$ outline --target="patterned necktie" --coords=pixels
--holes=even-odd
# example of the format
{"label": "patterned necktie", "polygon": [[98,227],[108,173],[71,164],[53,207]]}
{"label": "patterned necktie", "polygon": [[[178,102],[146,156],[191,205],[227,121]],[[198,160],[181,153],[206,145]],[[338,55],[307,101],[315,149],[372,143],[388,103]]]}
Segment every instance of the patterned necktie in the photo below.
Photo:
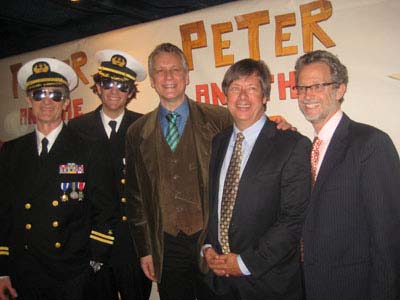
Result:
{"label": "patterned necktie", "polygon": [[172,151],[176,151],[175,150],[179,141],[179,134],[178,129],[176,124],[177,118],[179,114],[174,112],[173,113],[169,113],[166,117],[168,121],[168,128],[166,138],[166,140]]}
{"label": "patterned necktie", "polygon": [[47,149],[48,144],[48,140],[45,136],[41,141],[42,149],[40,154],[40,158],[45,158],[48,154],[48,147]]}
{"label": "patterned necktie", "polygon": [[117,135],[116,128],[117,122],[114,120],[110,120],[109,123],[108,123],[111,128],[111,132],[110,137],[109,136],[110,141],[115,140],[115,139]]}
{"label": "patterned necktie", "polygon": [[222,198],[221,210],[220,225],[220,233],[222,250],[224,254],[228,253],[230,252],[229,239],[229,227],[236,198],[237,194],[240,177],[240,170],[242,158],[242,143],[244,139],[243,133],[239,132],[237,134],[234,148],[229,165],[226,175],[223,191]]}
{"label": "patterned necktie", "polygon": [[319,157],[319,150],[321,143],[322,145],[322,140],[321,140],[317,137],[315,137],[312,145],[311,154],[311,170],[312,188],[314,185],[316,180],[317,174],[317,169]]}

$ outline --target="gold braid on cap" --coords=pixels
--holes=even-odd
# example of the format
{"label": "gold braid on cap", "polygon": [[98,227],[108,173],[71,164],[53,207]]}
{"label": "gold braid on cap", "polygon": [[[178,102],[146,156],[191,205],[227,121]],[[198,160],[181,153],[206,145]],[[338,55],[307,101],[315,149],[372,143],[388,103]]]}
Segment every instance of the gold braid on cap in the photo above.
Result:
{"label": "gold braid on cap", "polygon": [[120,71],[110,68],[102,66],[101,65],[98,69],[98,73],[102,76],[107,77],[111,77],[114,81],[116,77],[114,77],[111,75],[105,72],[113,73],[120,76],[125,77],[131,80],[135,81],[136,79],[136,77],[128,73]]}
{"label": "gold braid on cap", "polygon": [[42,84],[47,82],[52,83],[56,83],[63,84],[67,86],[68,86],[68,82],[65,79],[57,77],[53,77],[51,78],[43,78],[31,80],[26,83],[26,87],[28,88],[34,85]]}

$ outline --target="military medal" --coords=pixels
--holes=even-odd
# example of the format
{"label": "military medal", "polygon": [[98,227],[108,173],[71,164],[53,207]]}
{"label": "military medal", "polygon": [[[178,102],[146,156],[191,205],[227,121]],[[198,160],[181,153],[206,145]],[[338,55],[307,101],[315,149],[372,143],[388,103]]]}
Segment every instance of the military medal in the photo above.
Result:
{"label": "military medal", "polygon": [[75,200],[79,198],[79,194],[76,190],[76,182],[72,182],[72,190],[69,195],[71,199],[74,199]]}
{"label": "military medal", "polygon": [[78,196],[78,201],[83,201],[84,196],[83,191],[85,186],[85,182],[77,182],[77,187],[79,191]]}
{"label": "military medal", "polygon": [[61,197],[62,202],[65,202],[69,200],[67,199],[69,199],[67,194],[66,194],[68,190],[69,189],[71,184],[68,182],[62,182],[61,185],[61,190],[63,191],[63,195]]}

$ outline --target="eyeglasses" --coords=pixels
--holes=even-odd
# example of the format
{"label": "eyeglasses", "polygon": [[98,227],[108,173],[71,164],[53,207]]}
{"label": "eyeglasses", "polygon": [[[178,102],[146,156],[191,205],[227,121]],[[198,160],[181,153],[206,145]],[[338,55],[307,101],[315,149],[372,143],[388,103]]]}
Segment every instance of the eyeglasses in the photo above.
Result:
{"label": "eyeglasses", "polygon": [[307,86],[294,86],[293,88],[297,93],[299,95],[303,95],[309,90],[314,93],[316,92],[317,93],[322,92],[326,86],[329,86],[334,84],[338,84],[338,82],[331,82],[327,83],[320,83]]}
{"label": "eyeglasses", "polygon": [[46,98],[48,98],[56,102],[59,102],[64,100],[68,97],[67,96],[63,91],[59,90],[49,90],[41,89],[39,90],[35,90],[31,92],[31,96],[30,97],[35,101],[40,101]]}
{"label": "eyeglasses", "polygon": [[132,90],[133,85],[131,81],[122,81],[124,82],[115,81],[110,78],[102,78],[100,81],[100,85],[102,88],[107,90],[113,88],[115,85],[119,90],[120,91],[125,93],[130,92],[131,88]]}

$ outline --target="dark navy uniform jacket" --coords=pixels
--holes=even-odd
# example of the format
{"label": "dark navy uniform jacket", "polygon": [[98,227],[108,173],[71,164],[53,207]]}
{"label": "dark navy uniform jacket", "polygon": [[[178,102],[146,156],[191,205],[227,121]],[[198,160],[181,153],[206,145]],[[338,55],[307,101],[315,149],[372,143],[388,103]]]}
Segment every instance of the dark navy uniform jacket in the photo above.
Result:
{"label": "dark navy uniform jacket", "polygon": [[[26,135],[6,143],[2,147],[0,157],[0,276],[21,272],[31,266],[35,268],[38,275],[43,274],[57,280],[65,280],[76,276],[88,268],[90,260],[107,261],[114,239],[114,228],[118,209],[116,205],[111,163],[100,146],[92,141],[85,140],[64,125],[62,130],[56,139],[46,159],[41,159],[38,154],[35,132]],[[62,201],[62,194],[68,195],[68,201]]]}
{"label": "dark navy uniform jacket", "polygon": [[126,208],[127,202],[126,197],[124,156],[125,158],[125,137],[128,127],[142,115],[126,109],[121,123],[117,133],[117,138],[114,144],[110,143],[102,122],[100,111],[102,106],[100,105],[97,109],[84,115],[69,121],[69,126],[84,136],[96,139],[107,145],[110,152],[110,157],[112,157],[115,179],[115,184],[118,190],[118,199],[120,210],[120,221],[117,226],[115,234],[116,238],[111,258],[111,264],[117,265],[135,262],[138,263],[138,260],[134,243],[130,235],[126,214]]}

